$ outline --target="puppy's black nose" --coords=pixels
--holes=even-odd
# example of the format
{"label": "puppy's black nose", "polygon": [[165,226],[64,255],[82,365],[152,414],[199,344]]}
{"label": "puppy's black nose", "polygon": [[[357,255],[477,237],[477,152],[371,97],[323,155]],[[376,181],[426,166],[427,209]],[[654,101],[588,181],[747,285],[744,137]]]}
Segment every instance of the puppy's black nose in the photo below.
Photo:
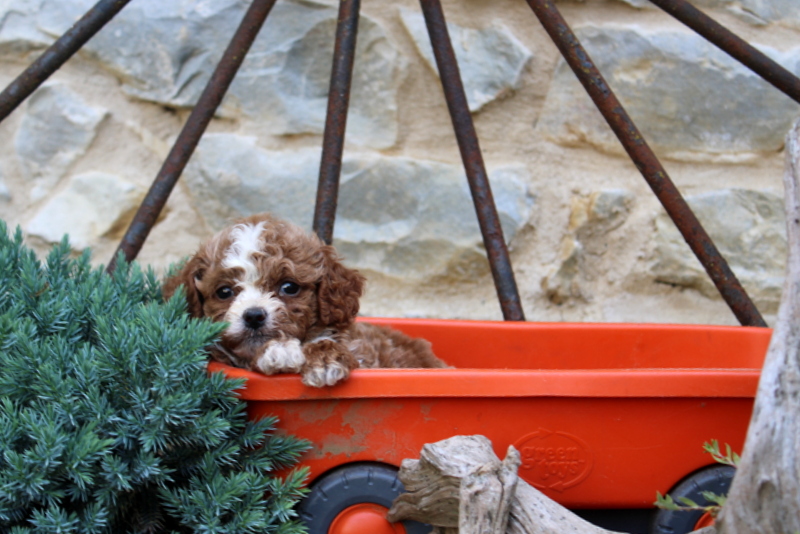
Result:
{"label": "puppy's black nose", "polygon": [[245,310],[243,314],[243,319],[248,327],[252,329],[257,329],[265,324],[267,317],[267,312],[263,308],[253,307]]}

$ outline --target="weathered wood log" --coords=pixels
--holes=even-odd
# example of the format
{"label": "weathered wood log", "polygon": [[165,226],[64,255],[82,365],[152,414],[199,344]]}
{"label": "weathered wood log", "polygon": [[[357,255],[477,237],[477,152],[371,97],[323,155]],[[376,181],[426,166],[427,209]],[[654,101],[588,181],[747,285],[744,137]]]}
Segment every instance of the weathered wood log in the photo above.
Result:
{"label": "weathered wood log", "polygon": [[788,260],[781,302],[771,342],[762,371],[752,417],[742,455],[728,498],[717,523],[717,531],[722,534],[783,534],[800,532],[800,120],[786,136],[786,165],[784,179],[787,230]]}
{"label": "weathered wood log", "polygon": [[502,463],[494,453],[490,441],[482,436],[457,436],[446,440],[424,446],[419,460],[403,460],[399,476],[407,491],[396,499],[386,518],[392,521],[411,519],[434,525],[439,533],[450,532],[457,526],[459,534],[566,534],[572,533],[609,534],[607,530],[594,526],[565,509],[516,476],[521,457],[514,447],[509,447],[506,458]]}
{"label": "weathered wood log", "polygon": [[404,460],[400,475],[408,493],[398,497],[389,513],[390,521],[405,519],[420,520],[441,527],[458,527],[463,534],[474,532],[505,532],[508,519],[510,500],[517,483],[517,471],[520,464],[519,453],[511,448],[505,461],[501,462],[495,455],[488,439],[482,436],[465,436],[453,440],[425,445],[418,460]]}

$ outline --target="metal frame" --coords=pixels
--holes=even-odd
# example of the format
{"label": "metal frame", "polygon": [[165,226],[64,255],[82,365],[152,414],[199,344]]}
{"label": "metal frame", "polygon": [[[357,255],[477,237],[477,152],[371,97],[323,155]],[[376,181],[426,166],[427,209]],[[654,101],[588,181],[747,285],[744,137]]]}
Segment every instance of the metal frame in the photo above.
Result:
{"label": "metal frame", "polygon": [[110,262],[107,268],[108,272],[113,272],[120,253],[129,261],[137,256],[189,160],[246,56],[276,0],[254,0],[250,6],[192,111],[147,194]]}
{"label": "metal frame", "polygon": [[503,315],[505,320],[524,320],[520,296],[516,285],[508,251],[489,183],[472,118],[468,105],[457,63],[439,0],[420,0],[422,9],[438,68],[447,103],[476,211]]}
{"label": "metal frame", "polygon": [[675,224],[740,323],[747,326],[766,326],[766,323],[723,257],[672,181],[654,153],[613,92],[551,0],[526,0],[591,98],[662,205]]}
{"label": "metal frame", "polygon": [[[556,7],[553,0],[526,0],[538,19],[592,99],[714,283],[725,301],[742,325],[765,327],[766,323],[724,259]],[[458,67],[439,0],[420,0],[457,141],[468,180],[504,319],[524,320],[521,301],[471,115],[469,111]],[[129,261],[136,257],[258,33],[276,0],[254,0],[249,8],[129,227],[107,269],[113,272],[119,254]],[[326,243],[332,242],[361,0],[340,0],[340,6],[313,228]],[[0,94],[0,121],[4,119],[26,98],[122,9],[131,0],[101,0]],[[684,0],[650,0],[657,6],[689,27],[800,104],[800,79]]]}
{"label": "metal frame", "polygon": [[37,59],[0,94],[0,122],[4,119],[37,88],[54,73],[92,37],[110,21],[120,11],[125,7],[130,0],[101,0],[91,9]]}
{"label": "metal frame", "polygon": [[353,66],[357,39],[360,4],[360,0],[341,0],[338,21],[324,134],[318,186],[313,225],[314,232],[327,244],[331,244],[333,239],[333,230],[338,198],[339,181],[341,169]]}

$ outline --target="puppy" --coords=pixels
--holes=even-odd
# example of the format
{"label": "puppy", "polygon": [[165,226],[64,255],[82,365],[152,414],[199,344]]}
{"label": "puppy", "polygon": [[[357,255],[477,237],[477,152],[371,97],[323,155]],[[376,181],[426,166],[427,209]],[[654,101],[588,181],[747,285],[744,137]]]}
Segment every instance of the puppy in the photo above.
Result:
{"label": "puppy", "polygon": [[347,378],[353,368],[396,367],[447,367],[432,352],[429,343],[380,326],[354,322],[364,284],[364,276],[342,264],[334,249],[295,225],[264,214],[249,217],[220,232],[204,243],[178,274],[166,280],[162,290],[166,300],[183,284],[190,315],[229,323],[220,340],[211,350],[213,357],[225,363],[270,375],[278,373],[300,373],[304,384],[316,387],[333,385]]}

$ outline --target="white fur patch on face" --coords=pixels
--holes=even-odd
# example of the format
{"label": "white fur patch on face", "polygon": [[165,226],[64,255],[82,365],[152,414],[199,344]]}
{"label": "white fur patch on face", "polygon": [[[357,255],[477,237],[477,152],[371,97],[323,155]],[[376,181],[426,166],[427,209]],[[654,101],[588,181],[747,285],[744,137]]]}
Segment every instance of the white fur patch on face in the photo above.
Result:
{"label": "white fur patch on face", "polygon": [[245,277],[239,282],[254,284],[258,279],[258,269],[253,259],[253,255],[260,250],[260,237],[264,227],[264,221],[254,225],[250,224],[239,224],[233,227],[231,234],[232,243],[223,260],[223,267],[228,268],[242,268],[245,273]]}
{"label": "white fur patch on face", "polygon": [[309,368],[303,373],[302,383],[308,386],[317,387],[330,386],[334,385],[348,376],[348,368],[337,362],[332,362],[327,365],[323,366],[322,365]]}
{"label": "white fur patch on face", "polygon": [[264,292],[253,286],[247,285],[235,298],[233,302],[223,318],[224,321],[230,323],[227,332],[233,336],[237,336],[246,332],[248,328],[243,318],[244,312],[250,308],[261,308],[265,310],[267,314],[266,328],[270,329],[274,328],[274,317],[285,307],[284,303],[271,292]]}
{"label": "white fur patch on face", "polygon": [[295,338],[287,340],[277,341],[270,343],[262,356],[257,360],[256,365],[257,369],[268,375],[279,373],[298,373],[305,362],[305,358],[301,349],[299,340]]}

